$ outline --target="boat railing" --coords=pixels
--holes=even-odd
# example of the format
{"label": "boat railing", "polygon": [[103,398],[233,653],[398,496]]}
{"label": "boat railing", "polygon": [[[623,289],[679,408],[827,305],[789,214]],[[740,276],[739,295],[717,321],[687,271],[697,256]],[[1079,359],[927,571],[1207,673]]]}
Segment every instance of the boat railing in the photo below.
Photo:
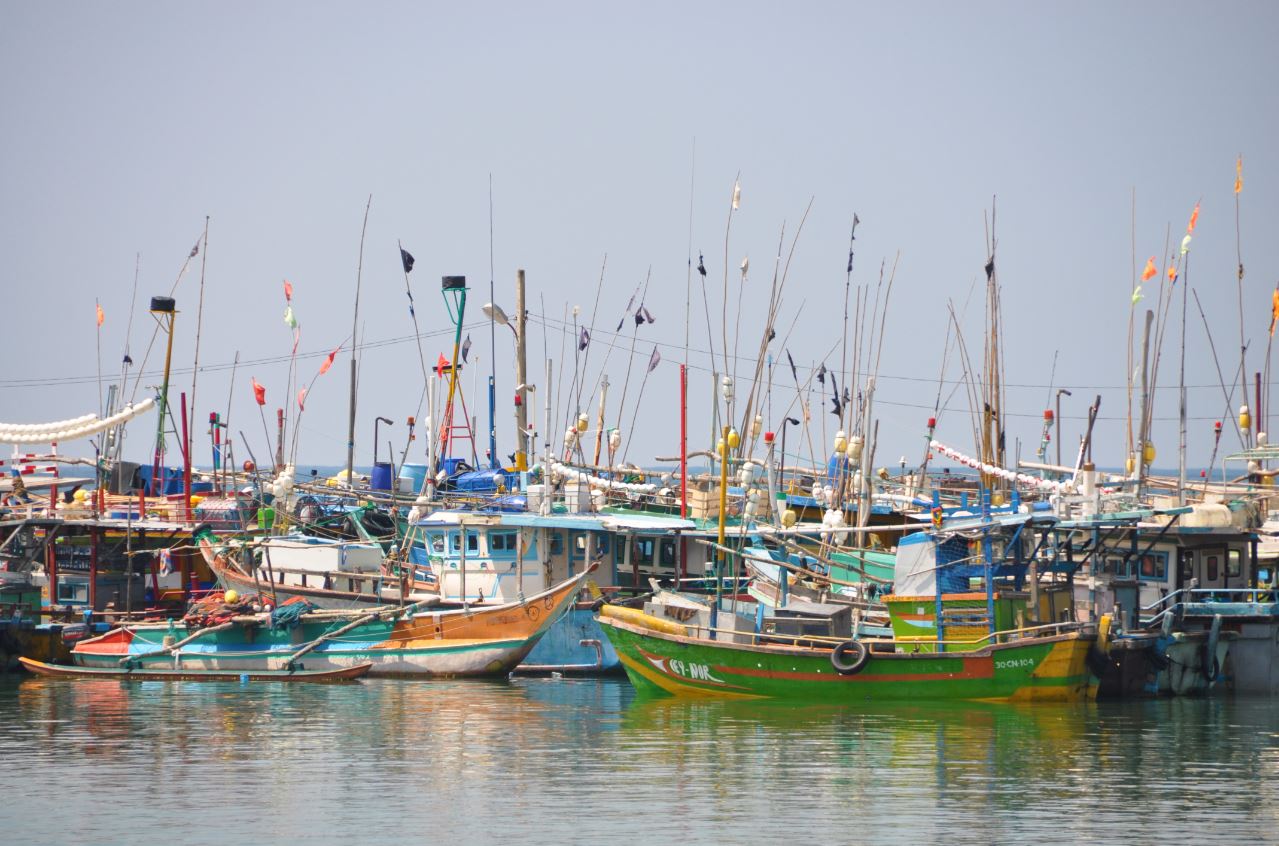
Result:
{"label": "boat railing", "polygon": [[1279,603],[1279,590],[1273,587],[1245,588],[1201,588],[1194,587],[1175,590],[1156,601],[1138,609],[1137,621],[1140,628],[1155,628],[1163,625],[1166,620],[1174,619],[1185,613],[1187,605],[1209,604],[1266,605]]}
{"label": "boat railing", "polygon": [[[1029,639],[1055,637],[1083,630],[1088,624],[1064,621],[990,633],[978,638],[968,639],[882,638],[858,638],[872,647],[876,644],[891,645],[895,648],[916,649],[925,646],[937,647],[936,651],[941,652],[947,647],[961,647],[953,652],[978,651],[989,646]],[[754,632],[706,626],[698,624],[688,624],[686,628],[690,637],[700,637],[706,635],[729,635],[747,639],[754,645],[759,645],[763,642],[783,641],[792,646],[834,646],[846,642],[850,638],[805,633],[799,634],[788,634],[773,632]]]}

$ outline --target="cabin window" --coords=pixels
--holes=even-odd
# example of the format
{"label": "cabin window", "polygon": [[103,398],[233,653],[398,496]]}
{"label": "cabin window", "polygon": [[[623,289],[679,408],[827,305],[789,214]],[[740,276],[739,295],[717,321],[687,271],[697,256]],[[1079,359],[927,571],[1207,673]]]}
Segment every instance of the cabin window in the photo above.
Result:
{"label": "cabin window", "polygon": [[656,544],[654,539],[650,538],[636,538],[633,564],[650,565],[653,563]]}
{"label": "cabin window", "polygon": [[478,553],[479,547],[478,534],[471,532],[465,532],[466,542],[466,549],[468,553]]}
{"label": "cabin window", "polygon": [[1215,555],[1210,555],[1205,557],[1205,581],[1210,582],[1214,582],[1218,580],[1219,576],[1219,556]]}
{"label": "cabin window", "polygon": [[606,534],[600,534],[596,536],[597,552],[601,555],[607,555],[610,549],[610,537]]}
{"label": "cabin window", "polygon": [[676,562],[676,540],[668,538],[660,540],[660,564],[664,567],[674,567]]}
{"label": "cabin window", "polygon": [[57,598],[59,602],[68,603],[86,603],[88,600],[88,582],[60,581],[58,583]]}
{"label": "cabin window", "polygon": [[490,555],[505,554],[515,554],[517,543],[517,537],[515,532],[490,532],[488,536],[489,548]]}
{"label": "cabin window", "polygon": [[1140,574],[1143,579],[1162,580],[1166,577],[1166,553],[1148,553],[1142,556],[1140,564]]}
{"label": "cabin window", "polygon": [[441,556],[445,554],[446,548],[444,536],[440,533],[428,533],[426,537],[427,541],[427,546],[433,554]]}
{"label": "cabin window", "polygon": [[1236,578],[1242,576],[1242,556],[1240,550],[1235,549],[1227,550],[1227,577]]}
{"label": "cabin window", "polygon": [[554,556],[562,555],[564,551],[564,542],[562,533],[558,531],[554,531],[550,533],[550,554]]}
{"label": "cabin window", "polygon": [[1180,579],[1184,584],[1194,577],[1192,553],[1183,549],[1180,553]]}

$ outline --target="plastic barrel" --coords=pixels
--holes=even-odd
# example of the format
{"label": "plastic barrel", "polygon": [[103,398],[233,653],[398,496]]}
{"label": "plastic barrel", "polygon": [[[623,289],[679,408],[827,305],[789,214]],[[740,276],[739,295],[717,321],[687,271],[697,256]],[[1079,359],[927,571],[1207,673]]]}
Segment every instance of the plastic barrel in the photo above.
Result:
{"label": "plastic barrel", "polygon": [[370,489],[380,491],[390,491],[392,487],[392,465],[387,462],[378,462],[373,467],[371,476]]}
{"label": "plastic barrel", "polygon": [[426,478],[427,466],[423,464],[407,463],[401,467],[399,474],[400,492],[415,494],[420,492]]}
{"label": "plastic barrel", "polygon": [[274,522],[275,512],[272,507],[261,507],[257,513],[258,525],[260,530],[266,530],[272,528]]}

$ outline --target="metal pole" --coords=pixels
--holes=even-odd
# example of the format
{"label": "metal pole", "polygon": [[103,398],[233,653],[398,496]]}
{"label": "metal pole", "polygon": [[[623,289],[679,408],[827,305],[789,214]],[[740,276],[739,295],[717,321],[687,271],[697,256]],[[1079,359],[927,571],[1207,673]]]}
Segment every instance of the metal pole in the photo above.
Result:
{"label": "metal pole", "polygon": [[[527,385],[526,332],[527,328],[525,298],[525,270],[517,269],[515,314],[517,352],[516,357],[516,371],[517,395],[520,400],[516,407],[517,436],[519,441],[519,448],[516,454],[516,470],[525,472],[529,467],[528,456],[524,442],[528,421],[526,404],[527,398]],[[548,400],[550,395],[550,382],[549,377],[545,386]],[[548,422],[547,437],[551,436]]]}
{"label": "metal pole", "polygon": [[681,518],[687,518],[688,509],[687,496],[687,368],[686,364],[680,364],[680,467],[681,489],[680,514]]}
{"label": "metal pole", "polygon": [[175,312],[162,313],[167,319],[167,335],[166,354],[157,420],[157,437],[153,465],[151,493],[154,497],[160,490],[158,477],[162,471],[162,467],[165,450],[164,428],[167,411],[167,399],[170,380],[171,361],[173,344],[173,329]]}

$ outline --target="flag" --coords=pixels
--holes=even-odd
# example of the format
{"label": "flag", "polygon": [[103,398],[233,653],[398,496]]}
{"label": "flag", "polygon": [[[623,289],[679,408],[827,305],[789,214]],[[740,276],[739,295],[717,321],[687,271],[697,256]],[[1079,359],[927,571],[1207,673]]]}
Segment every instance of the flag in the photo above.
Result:
{"label": "flag", "polygon": [[1269,330],[1270,336],[1273,337],[1275,332],[1276,324],[1279,320],[1279,284],[1272,294],[1272,318]]}
{"label": "flag", "polygon": [[1241,155],[1237,158],[1236,171],[1236,178],[1234,186],[1234,193],[1239,194],[1241,191],[1243,183],[1242,180],[1242,157]]}
{"label": "flag", "polygon": [[847,264],[846,273],[851,273],[853,269],[854,252],[851,248],[849,251]]}
{"label": "flag", "polygon": [[1200,208],[1200,204],[1197,202],[1188,223],[1187,230],[1188,235],[1193,234],[1194,230],[1196,226]]}
{"label": "flag", "polygon": [[1187,234],[1182,241],[1180,251],[1183,256],[1187,254],[1189,250],[1192,238],[1191,234]]}
{"label": "flag", "polygon": [[295,330],[298,328],[298,322],[295,316],[291,305],[287,305],[284,313],[283,320],[286,325]]}
{"label": "flag", "polygon": [[1138,285],[1134,290],[1132,294],[1131,301],[1134,306],[1145,296],[1142,293],[1142,286]]}
{"label": "flag", "polygon": [[283,283],[284,294],[287,302],[291,302],[291,298],[293,293],[293,288],[291,284],[288,280],[284,280]]}
{"label": "flag", "polygon": [[414,257],[407,251],[402,248],[400,248],[401,257],[403,269],[405,274],[408,274],[413,268],[415,261]]}
{"label": "flag", "polygon": [[641,325],[646,321],[641,310],[636,310],[633,316],[634,321],[637,326]]}
{"label": "flag", "polygon": [[189,259],[195,257],[198,253],[199,249],[200,239],[198,238],[195,244],[192,248],[189,254]]}
{"label": "flag", "polygon": [[307,388],[303,387],[298,392],[297,399],[299,410],[304,410],[304,403],[308,390]]}
{"label": "flag", "polygon": [[984,267],[984,268],[988,281],[992,279],[995,266],[994,256],[991,255]]}
{"label": "flag", "polygon": [[704,258],[701,252],[699,250],[699,263],[697,267],[698,273],[704,278],[708,275],[704,264]]}
{"label": "flag", "polygon": [[340,349],[340,345],[339,348],[335,348],[327,357],[320,367],[319,372],[320,375],[327,373],[333,364],[337,353]]}
{"label": "flag", "polygon": [[645,306],[641,305],[641,310],[643,314],[646,321],[651,324],[655,322],[655,320],[649,311]]}
{"label": "flag", "polygon": [[826,368],[823,362],[819,367],[817,372],[816,377],[819,382],[824,385],[825,384]]}
{"label": "flag", "polygon": [[1170,283],[1174,285],[1177,280],[1178,276],[1175,266],[1171,265],[1167,268],[1167,277]]}
{"label": "flag", "polygon": [[442,377],[447,369],[449,369],[449,362],[442,354],[439,354],[436,369],[436,374]]}
{"label": "flag", "polygon": [[740,206],[740,200],[741,194],[740,183],[739,181],[735,181],[732,198],[732,210],[738,210]]}
{"label": "flag", "polygon": [[648,372],[652,372],[657,367],[661,360],[661,357],[656,346],[655,346],[650,357],[648,368]]}
{"label": "flag", "polygon": [[103,325],[104,321],[104,312],[100,304],[95,304],[96,312],[96,323],[99,328]]}
{"label": "flag", "polygon": [[251,377],[251,382],[256,402],[261,406],[265,406],[265,387],[257,382],[256,379]]}
{"label": "flag", "polygon": [[851,231],[850,237],[850,241],[855,239],[855,232],[856,226],[860,224],[860,220],[857,214],[855,212],[854,215]]}
{"label": "flag", "polygon": [[1148,261],[1141,275],[1141,279],[1143,283],[1147,281],[1157,274],[1154,256],[1151,256]]}
{"label": "flag", "polygon": [[590,335],[586,328],[582,328],[577,350],[582,351],[588,347],[590,340]]}
{"label": "flag", "polygon": [[740,269],[743,282],[744,282],[747,276],[749,268],[749,257],[745,257],[742,261],[740,265]]}
{"label": "flag", "polygon": [[123,364],[128,365],[132,365],[133,363],[131,356],[126,353],[123,358]]}
{"label": "flag", "polygon": [[461,346],[461,355],[464,362],[468,361],[468,355],[472,344],[469,333]]}
{"label": "flag", "polygon": [[796,385],[798,385],[797,369],[789,350],[785,350],[790,368]]}

